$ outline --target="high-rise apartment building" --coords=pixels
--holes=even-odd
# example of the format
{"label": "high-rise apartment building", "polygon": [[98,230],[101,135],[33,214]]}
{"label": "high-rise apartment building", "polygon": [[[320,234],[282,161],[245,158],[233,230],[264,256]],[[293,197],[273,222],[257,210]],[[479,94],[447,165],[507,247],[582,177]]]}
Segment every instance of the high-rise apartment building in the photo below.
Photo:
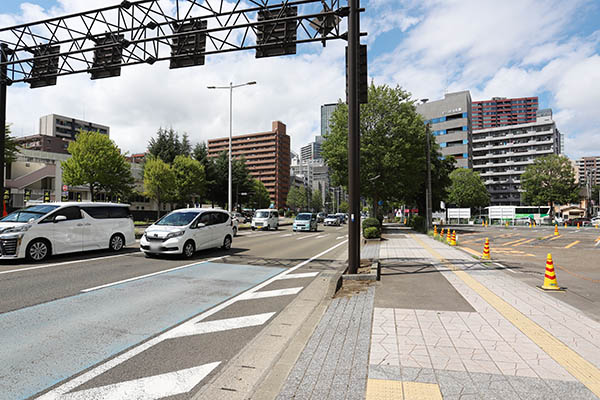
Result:
{"label": "high-rise apartment building", "polygon": [[[284,207],[290,185],[290,138],[286,133],[286,125],[279,121],[272,121],[272,131],[241,135],[237,135],[232,138],[232,154],[233,158],[244,157],[250,174],[264,184],[269,192],[272,201],[277,208]],[[229,137],[208,140],[208,157],[215,157],[224,151],[228,151]]]}
{"label": "high-rise apartment building", "polygon": [[301,161],[311,160],[316,160],[321,159],[321,148],[323,141],[323,136],[316,136],[314,141],[305,146],[301,147],[300,156]]}
{"label": "high-rise apartment building", "polygon": [[538,107],[538,97],[507,98],[503,97],[494,97],[490,100],[476,101],[472,102],[472,129],[475,130],[536,122]]}
{"label": "high-rise apartment building", "polygon": [[560,154],[561,136],[552,118],[552,111],[547,109],[537,111],[536,122],[499,127],[482,129],[473,132],[472,136],[473,148],[473,169],[480,174],[490,194],[491,205],[521,205],[521,183],[520,178],[527,166],[533,163],[536,158],[552,154]]}
{"label": "high-rise apartment building", "polygon": [[321,105],[321,136],[327,136],[330,131],[330,126],[329,126],[331,119],[332,114],[338,105],[337,103],[332,103],[328,104]]}
{"label": "high-rise apartment building", "polygon": [[443,157],[452,156],[456,158],[457,162],[456,167],[470,168],[472,164],[470,157],[471,153],[471,98],[469,90],[459,92],[445,94],[444,99],[422,103],[416,106],[418,112],[424,119],[426,123],[430,124],[431,131],[440,147]]}
{"label": "high-rise apartment building", "polygon": [[54,114],[50,114],[40,118],[39,123],[39,134],[41,135],[58,137],[67,139],[68,140],[75,140],[76,135],[80,129],[87,131],[97,131],[103,134],[109,135],[111,129],[107,126],[60,115]]}
{"label": "high-rise apartment building", "polygon": [[582,184],[586,185],[589,179],[592,185],[600,185],[600,156],[595,157],[582,157],[576,161],[578,177],[578,181]]}

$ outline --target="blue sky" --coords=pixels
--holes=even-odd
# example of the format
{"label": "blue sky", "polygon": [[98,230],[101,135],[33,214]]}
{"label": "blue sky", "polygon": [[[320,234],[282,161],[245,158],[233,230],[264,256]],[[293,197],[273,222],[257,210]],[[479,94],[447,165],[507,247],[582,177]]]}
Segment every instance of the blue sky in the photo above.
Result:
{"label": "blue sky", "polygon": [[[540,107],[552,107],[557,125],[566,138],[566,153],[573,158],[600,154],[600,24],[600,0],[514,0],[492,1],[468,0],[363,0],[362,30],[370,34],[362,40],[369,45],[369,79],[378,84],[399,85],[413,94],[414,98],[440,99],[446,92],[469,90],[474,101],[497,97],[540,96]],[[204,91],[206,85],[257,80],[259,85],[238,90],[235,95],[234,133],[269,130],[273,119],[287,123],[293,149],[297,149],[319,134],[319,105],[345,97],[343,42],[331,42],[325,49],[318,45],[299,46],[297,56],[256,60],[251,52],[209,57],[205,66],[168,73],[165,63],[124,69],[121,78],[90,82],[86,74],[62,78],[56,87],[32,90],[20,84],[9,88],[8,118],[13,124],[13,132],[18,135],[35,134],[38,116],[53,112],[82,117],[111,126],[113,139],[126,150],[132,152],[143,151],[149,138],[159,126],[170,126],[181,132],[188,132],[194,142],[226,134],[228,105],[226,93]],[[108,5],[118,4],[121,0],[1,0],[0,5],[0,27]]]}

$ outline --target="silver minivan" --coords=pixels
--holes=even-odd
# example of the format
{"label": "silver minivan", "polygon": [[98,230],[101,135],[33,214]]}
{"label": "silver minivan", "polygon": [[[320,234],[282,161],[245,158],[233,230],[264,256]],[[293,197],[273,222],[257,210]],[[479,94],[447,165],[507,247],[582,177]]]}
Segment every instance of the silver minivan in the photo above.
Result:
{"label": "silver minivan", "polygon": [[269,209],[260,209],[255,211],[251,224],[251,230],[260,229],[264,229],[268,230],[273,229],[278,229],[279,225],[279,214],[277,210]]}
{"label": "silver minivan", "polygon": [[227,211],[214,209],[186,208],[172,211],[147,228],[140,240],[140,250],[148,257],[161,254],[177,254],[188,258],[192,257],[197,250],[220,247],[226,250],[231,248],[233,233],[233,224],[232,219]]}
{"label": "silver minivan", "polygon": [[0,220],[0,259],[28,258],[33,261],[42,261],[51,255],[91,250],[108,249],[119,252],[123,247],[135,243],[134,224],[127,204],[102,203],[88,202],[57,202],[33,205],[13,212]]}

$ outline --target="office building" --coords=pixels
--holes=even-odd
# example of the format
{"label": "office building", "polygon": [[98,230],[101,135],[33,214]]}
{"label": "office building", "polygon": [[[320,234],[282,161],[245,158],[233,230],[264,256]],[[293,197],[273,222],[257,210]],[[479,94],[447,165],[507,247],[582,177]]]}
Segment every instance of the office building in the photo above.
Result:
{"label": "office building", "polygon": [[433,101],[425,102],[416,106],[417,111],[430,126],[431,131],[441,148],[442,156],[453,156],[457,160],[456,167],[469,168],[473,165],[470,158],[471,152],[471,98],[469,90],[459,92],[445,94],[444,99]]}
{"label": "office building", "polygon": [[[290,138],[286,133],[286,125],[279,121],[273,121],[271,131],[239,135],[232,137],[232,154],[234,158],[244,157],[250,174],[264,184],[269,192],[272,201],[277,208],[284,207],[290,185],[290,161],[291,156],[290,145]],[[215,157],[224,151],[228,152],[229,137],[208,140],[208,157]]]}
{"label": "office building", "polygon": [[481,129],[491,128],[536,122],[538,107],[538,97],[507,98],[503,97],[494,97],[490,100],[476,101],[472,102],[472,127],[473,131]]}
{"label": "office building", "polygon": [[103,134],[110,135],[110,128],[107,126],[60,115],[54,114],[50,114],[40,118],[39,123],[39,134],[42,135],[64,138],[68,140],[75,140],[75,137],[79,130],[92,131],[97,131]]}
{"label": "office building", "polygon": [[321,153],[321,149],[323,141],[323,136],[316,136],[314,141],[305,146],[301,147],[300,156],[301,161],[313,160],[318,160],[322,158]]}
{"label": "office building", "polygon": [[589,179],[592,185],[600,185],[600,156],[595,157],[583,157],[577,160],[576,161],[578,182],[585,186],[588,182]]}
{"label": "office building", "polygon": [[547,109],[537,111],[536,122],[476,130],[472,133],[473,151],[473,169],[480,174],[490,194],[491,200],[490,205],[521,205],[521,193],[520,178],[527,166],[532,164],[537,157],[560,153],[560,134],[552,118],[552,111]]}
{"label": "office building", "polygon": [[325,104],[321,106],[321,136],[327,136],[330,132],[330,126],[329,126],[331,119],[332,115],[334,111],[338,105],[338,103],[331,103],[329,104]]}
{"label": "office building", "polygon": [[22,137],[18,137],[14,138],[15,143],[20,147],[24,149],[47,152],[68,154],[68,147],[70,140],[64,139],[60,137],[55,137],[37,134],[39,135],[33,135]]}

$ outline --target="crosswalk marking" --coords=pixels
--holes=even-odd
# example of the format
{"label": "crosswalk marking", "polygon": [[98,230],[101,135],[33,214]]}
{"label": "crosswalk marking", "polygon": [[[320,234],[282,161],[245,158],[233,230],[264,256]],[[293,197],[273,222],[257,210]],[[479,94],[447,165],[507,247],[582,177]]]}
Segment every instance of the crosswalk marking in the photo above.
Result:
{"label": "crosswalk marking", "polygon": [[266,313],[240,317],[217,320],[201,322],[193,324],[184,324],[166,333],[165,339],[171,339],[175,338],[223,331],[263,325],[267,321],[276,313],[271,312],[270,313]]}
{"label": "crosswalk marking", "polygon": [[304,287],[296,287],[294,288],[290,288],[275,290],[264,291],[249,293],[241,297],[242,300],[257,299],[273,297],[298,294],[296,293],[300,292]]}
{"label": "crosswalk marking", "polygon": [[[58,397],[47,397],[59,400],[80,400],[95,399],[114,400],[130,398],[149,400],[159,399],[170,396],[174,396],[186,393],[191,390],[220,364],[220,362],[214,362],[209,364],[154,376],[147,377],[89,389],[61,395]],[[43,396],[39,398],[46,400],[46,396]]]}
{"label": "crosswalk marking", "polygon": [[319,274],[319,272],[309,272],[307,273],[301,273],[291,274],[285,275],[280,278],[282,280],[289,279],[304,278],[313,277]]}

